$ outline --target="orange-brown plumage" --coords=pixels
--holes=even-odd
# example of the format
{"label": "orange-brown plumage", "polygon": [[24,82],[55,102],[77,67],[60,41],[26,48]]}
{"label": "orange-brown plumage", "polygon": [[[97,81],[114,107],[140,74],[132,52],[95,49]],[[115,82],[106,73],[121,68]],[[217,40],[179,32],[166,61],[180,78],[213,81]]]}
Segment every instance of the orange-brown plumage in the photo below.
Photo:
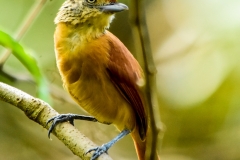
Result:
{"label": "orange-brown plumage", "polygon": [[[54,35],[57,64],[62,78],[64,87],[78,104],[86,111],[100,122],[108,124],[114,124],[121,132],[125,129],[130,130],[135,144],[139,159],[140,160],[145,160],[146,136],[148,126],[146,110],[140,91],[140,83],[144,79],[141,67],[121,41],[111,33],[105,29],[112,19],[112,14],[106,13],[99,13],[96,11],[91,19],[79,18],[78,17],[79,23],[75,24],[76,21],[73,22],[59,16],[57,20],[57,27]],[[83,0],[74,0],[81,7]],[[99,24],[91,24],[99,20]],[[117,1],[111,0],[111,5]],[[93,25],[100,25],[97,27]],[[82,23],[80,21],[84,19]],[[99,28],[95,30],[93,28],[97,28]],[[89,26],[95,27],[91,28]]]}
{"label": "orange-brown plumage", "polygon": [[136,83],[140,80],[143,79],[143,74],[141,68],[138,63],[128,50],[122,43],[119,39],[109,32],[106,35],[109,40],[110,47],[111,47],[109,52],[110,56],[110,57],[107,69],[109,75],[111,79],[114,84],[119,90],[126,100],[130,103],[134,110],[136,115],[137,124],[139,125],[139,133],[141,137],[142,140],[144,140],[146,135],[147,127],[147,120],[146,113],[141,95],[139,91],[139,87]]}

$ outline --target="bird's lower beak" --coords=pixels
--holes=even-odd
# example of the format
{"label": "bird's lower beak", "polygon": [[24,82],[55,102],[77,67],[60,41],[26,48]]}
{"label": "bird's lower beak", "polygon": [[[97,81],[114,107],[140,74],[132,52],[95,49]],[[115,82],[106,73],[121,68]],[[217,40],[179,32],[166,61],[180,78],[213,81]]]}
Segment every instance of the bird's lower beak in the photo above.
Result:
{"label": "bird's lower beak", "polygon": [[113,4],[109,4],[97,7],[103,12],[120,12],[126,10],[128,10],[128,6],[124,4],[120,3],[111,3]]}

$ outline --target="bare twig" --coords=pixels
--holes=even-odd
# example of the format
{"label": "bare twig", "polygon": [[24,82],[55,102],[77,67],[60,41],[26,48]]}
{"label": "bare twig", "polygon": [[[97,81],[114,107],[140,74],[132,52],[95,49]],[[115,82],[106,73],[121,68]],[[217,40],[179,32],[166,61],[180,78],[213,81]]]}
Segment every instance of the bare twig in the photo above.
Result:
{"label": "bare twig", "polygon": [[[148,146],[146,154],[146,159],[149,159],[154,160],[158,158],[156,154],[158,141],[158,134],[162,124],[161,125],[160,117],[160,113],[157,101],[156,80],[156,76],[155,76],[157,71],[154,63],[151,50],[150,43],[146,21],[145,12],[145,7],[144,0],[134,0],[133,2],[132,0],[131,11],[131,19],[133,27],[133,32],[134,38],[136,45],[137,52],[138,54],[142,53],[143,68],[144,68],[146,76],[146,87],[145,92],[146,90],[147,104],[149,109],[150,123],[150,132],[147,138],[148,144]],[[137,58],[141,57],[142,56],[138,56]]]}
{"label": "bare twig", "polygon": [[[45,102],[39,99],[33,97],[24,92],[17,89],[6,84],[0,82],[0,100],[4,101],[13,105],[17,107],[23,111],[26,115],[30,119],[48,129],[50,125],[46,126],[46,124],[47,120],[54,116],[58,115],[59,114]],[[91,156],[91,154],[89,154],[85,155],[85,154],[88,150],[97,146],[85,136],[75,128],[75,127],[68,123],[62,123],[58,125],[55,127],[53,134],[60,140],[76,155],[85,160],[89,160]],[[100,160],[111,160],[111,159],[107,154],[103,154],[97,159]],[[46,137],[47,139],[47,134]]]}
{"label": "bare twig", "polygon": [[[29,15],[24,21],[22,25],[20,26],[18,31],[17,32],[17,36],[16,34],[15,40],[20,41],[21,39],[25,34],[34,21],[35,19],[41,11],[47,1],[48,0],[42,0],[36,5],[34,5],[33,9],[32,9],[28,15]],[[11,54],[11,50],[6,50],[0,58],[0,70],[2,69],[4,64],[7,60]]]}

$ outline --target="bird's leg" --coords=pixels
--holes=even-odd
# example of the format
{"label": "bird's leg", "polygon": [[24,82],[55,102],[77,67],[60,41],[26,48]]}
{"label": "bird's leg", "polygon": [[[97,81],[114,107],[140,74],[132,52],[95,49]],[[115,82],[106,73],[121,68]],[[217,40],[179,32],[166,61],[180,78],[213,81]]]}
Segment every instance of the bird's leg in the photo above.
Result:
{"label": "bird's leg", "polygon": [[88,121],[97,122],[97,119],[91,116],[87,116],[74,114],[68,113],[70,114],[61,114],[52,118],[47,121],[46,125],[48,125],[48,123],[52,122],[52,124],[49,129],[48,132],[48,136],[50,139],[50,135],[53,130],[57,124],[61,122],[65,122],[69,121],[71,125],[72,124],[74,127],[74,121],[75,119],[84,120]]}
{"label": "bird's leg", "polygon": [[126,129],[124,130],[116,137],[109,142],[104,144],[103,145],[99,147],[93,148],[87,151],[85,154],[87,154],[93,151],[96,151],[93,154],[91,158],[91,160],[96,160],[101,154],[106,153],[107,153],[108,149],[119,140],[126,136],[127,135],[131,132],[129,129]]}

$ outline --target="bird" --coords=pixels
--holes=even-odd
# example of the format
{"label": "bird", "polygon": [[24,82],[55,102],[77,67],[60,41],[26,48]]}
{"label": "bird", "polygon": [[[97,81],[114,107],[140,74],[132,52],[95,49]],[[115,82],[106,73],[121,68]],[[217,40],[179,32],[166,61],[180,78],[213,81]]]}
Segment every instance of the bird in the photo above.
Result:
{"label": "bird", "polygon": [[47,124],[52,122],[48,134],[49,137],[55,126],[60,122],[67,121],[74,125],[74,120],[78,119],[115,125],[120,132],[115,138],[99,147],[94,148],[89,150],[86,154],[93,152],[91,160],[97,159],[101,154],[106,153],[111,146],[130,133],[133,140],[136,150],[137,155],[139,160],[145,160],[146,141],[149,124],[148,119],[147,109],[141,89],[145,83],[144,73],[138,62],[130,52],[120,40],[108,30],[117,12],[128,10],[128,6],[115,0],[66,0],[60,8],[54,21],[56,25],[54,36],[54,44],[57,67],[61,76],[64,88],[81,108],[87,112],[90,116],[81,115],[69,113],[70,114],[61,114],[48,120]]}

